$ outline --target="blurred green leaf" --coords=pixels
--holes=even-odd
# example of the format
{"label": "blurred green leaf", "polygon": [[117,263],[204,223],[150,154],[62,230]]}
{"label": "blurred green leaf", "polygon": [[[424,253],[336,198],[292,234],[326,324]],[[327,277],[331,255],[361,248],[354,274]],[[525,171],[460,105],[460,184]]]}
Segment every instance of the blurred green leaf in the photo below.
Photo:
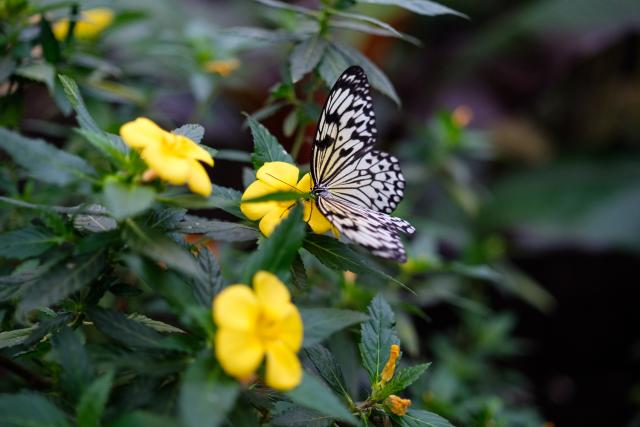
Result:
{"label": "blurred green leaf", "polygon": [[94,324],[97,329],[114,340],[132,349],[139,349],[156,350],[164,348],[161,343],[163,336],[156,331],[134,320],[127,318],[124,314],[99,307],[91,307],[87,309],[87,314]]}
{"label": "blurred green leaf", "polygon": [[395,324],[395,317],[391,308],[382,295],[378,294],[371,302],[368,308],[369,319],[362,323],[361,328],[361,340],[359,346],[363,367],[367,370],[372,385],[377,384],[380,380],[380,376],[385,365],[389,358],[391,344],[399,345],[400,343],[396,333]]}
{"label": "blurred green leaf", "polygon": [[203,234],[212,239],[218,241],[226,241],[230,242],[239,241],[255,241],[259,236],[259,232],[254,228],[241,224],[213,219],[204,218],[192,215],[186,215],[183,220],[175,226],[174,231],[187,234]]}
{"label": "blurred green leaf", "polygon": [[111,215],[117,220],[121,220],[136,216],[147,210],[152,205],[156,193],[152,187],[131,185],[115,181],[109,181],[105,183],[103,190],[103,196],[105,204]]}
{"label": "blurred green leaf", "polygon": [[4,233],[0,233],[0,257],[12,259],[24,259],[40,255],[57,244],[61,242],[62,238],[43,228],[29,227]]}
{"label": "blurred green leaf", "polygon": [[265,127],[250,116],[247,116],[247,120],[251,130],[254,144],[254,151],[252,155],[252,160],[255,170],[259,169],[265,162],[281,161],[289,163],[293,163],[293,160],[283,147],[279,144],[277,140]]}
{"label": "blurred green leaf", "polygon": [[332,11],[334,15],[356,21],[361,21],[374,27],[380,29],[384,31],[388,34],[400,39],[404,40],[417,45],[421,45],[419,41],[413,37],[402,33],[398,31],[390,25],[384,22],[372,17],[365,15],[339,11],[335,10],[337,11]]}
{"label": "blurred green leaf", "polygon": [[292,51],[289,59],[290,63],[291,77],[294,84],[301,79],[306,74],[312,71],[320,62],[328,43],[323,39],[317,36],[313,36],[297,44]]}
{"label": "blurred green leaf", "polygon": [[85,342],[80,336],[81,332],[73,330],[66,326],[59,329],[61,330],[52,336],[52,344],[57,360],[62,368],[60,372],[60,384],[62,388],[73,401],[77,401],[83,393],[91,378],[91,368],[89,359],[85,349]]}
{"label": "blurred green leaf", "polygon": [[28,392],[24,392],[20,394],[4,394],[0,395],[0,412],[2,416],[0,420],[0,426],[5,427],[69,427],[69,424],[63,412],[48,400],[39,394]]}
{"label": "blurred green leaf", "polygon": [[21,317],[37,307],[48,307],[60,301],[70,295],[86,286],[99,276],[105,264],[105,256],[101,250],[91,254],[60,265],[42,278],[29,283],[26,287],[17,308],[17,315]]}
{"label": "blurred green leaf", "polygon": [[61,58],[61,52],[60,47],[53,33],[49,22],[45,15],[40,15],[40,34],[39,38],[43,51],[43,55],[47,62],[54,64],[58,63]]}
{"label": "blurred green leaf", "polygon": [[180,418],[185,427],[216,427],[224,421],[228,412],[232,409],[239,392],[239,387],[238,383],[227,378],[214,363],[212,355],[207,351],[187,369],[180,388],[179,407]]}
{"label": "blurred green leaf", "polygon": [[323,380],[337,393],[339,393],[346,397],[350,396],[346,390],[345,382],[341,368],[334,356],[326,347],[318,344],[304,349],[303,353]]}
{"label": "blurred green leaf", "polygon": [[[221,149],[216,151],[215,160],[225,160],[246,163],[251,163],[251,154],[244,151],[228,149]],[[253,117],[257,120],[257,119],[254,115]]]}
{"label": "blurred green leaf", "polygon": [[76,129],[76,131],[83,137],[94,147],[104,154],[115,166],[121,169],[125,169],[127,166],[126,153],[129,150],[118,136],[90,130],[84,128]]}
{"label": "blurred green leaf", "polygon": [[467,16],[450,8],[435,2],[428,0],[356,0],[361,3],[388,5],[398,6],[418,14],[432,16],[446,14],[451,14],[467,18]]}
{"label": "blurred green leaf", "polygon": [[29,336],[35,327],[36,326],[31,327],[18,329],[7,331],[0,332],[0,349],[22,344]]}
{"label": "blurred green leaf", "polygon": [[149,426],[158,427],[183,427],[180,423],[172,418],[167,416],[166,414],[160,415],[154,413],[141,411],[137,411],[132,413],[121,416],[108,426],[110,427],[151,427]]}
{"label": "blurred green leaf", "polygon": [[0,128],[0,148],[10,155],[15,162],[27,171],[30,176],[49,184],[64,185],[80,180],[89,175],[94,175],[95,171],[84,159],[57,148],[40,139],[30,139],[4,128]]}
{"label": "blurred green leaf", "polygon": [[213,299],[218,292],[223,288],[224,282],[221,275],[220,266],[213,253],[205,247],[203,247],[198,251],[197,258],[199,264],[204,274],[202,279],[194,280],[194,295],[203,307],[210,308]]}
{"label": "blurred green leaf", "polygon": [[283,401],[278,401],[275,405],[272,412],[273,417],[271,421],[274,426],[289,427],[328,427],[334,423],[334,418],[322,414],[316,411],[301,407],[295,404]]}
{"label": "blurred green leaf", "polygon": [[283,10],[286,10],[311,16],[316,16],[317,12],[311,9],[295,5],[290,4],[276,0],[255,0],[257,2],[270,7]]}
{"label": "blurred green leaf", "polygon": [[246,262],[243,274],[243,283],[251,283],[251,279],[256,272],[260,270],[266,270],[285,278],[290,274],[290,269],[294,259],[300,248],[304,239],[306,233],[305,229],[306,225],[302,218],[303,209],[301,204],[297,204],[291,211],[291,212],[275,229],[269,237],[262,241],[257,250],[250,255]]}
{"label": "blurred green leaf", "polygon": [[421,377],[431,364],[426,363],[401,369],[396,371],[393,378],[382,387],[374,392],[373,399],[376,400],[383,400],[390,395],[395,394],[407,388]]}
{"label": "blurred green leaf", "polygon": [[113,382],[113,372],[110,371],[98,378],[90,384],[80,399],[76,409],[77,427],[98,427],[101,425],[100,421],[103,415]]}
{"label": "blurred green leaf", "polygon": [[115,230],[117,227],[117,221],[110,217],[107,208],[98,204],[92,204],[85,207],[83,211],[87,212],[74,217],[73,225],[76,230],[93,233],[100,233]]}
{"label": "blurred green leaf", "polygon": [[301,384],[293,390],[285,393],[288,398],[295,403],[299,405],[316,411],[323,415],[356,425],[357,421],[344,404],[330,389],[314,376],[305,372]]}
{"label": "blurred green leaf", "polygon": [[53,93],[55,81],[55,69],[50,63],[33,63],[32,64],[22,65],[15,70],[15,74],[38,82],[45,83],[50,91]]}
{"label": "blurred green leaf", "polygon": [[174,326],[161,321],[152,319],[142,314],[138,313],[132,313],[126,317],[130,319],[140,323],[156,331],[163,333],[174,333],[185,334],[186,332],[181,329]]}
{"label": "blurred green leaf", "polygon": [[406,415],[399,417],[395,416],[393,417],[400,426],[409,427],[454,427],[448,420],[432,412],[423,410],[409,409]]}
{"label": "blurred green leaf", "polygon": [[407,34],[399,32],[394,29],[393,31],[388,30],[379,26],[372,25],[371,23],[346,20],[342,20],[332,19],[330,22],[330,26],[336,28],[340,28],[352,30],[368,34],[371,34],[379,36],[388,37],[399,38],[418,46],[422,44],[420,40]]}
{"label": "blurred green leaf", "polygon": [[171,133],[184,136],[190,139],[199,145],[204,136],[205,131],[204,127],[198,124],[186,124],[171,131]]}
{"label": "blurred green leaf", "polygon": [[339,51],[335,48],[333,44],[330,44],[326,49],[321,63],[319,69],[319,73],[326,84],[330,89],[335,83],[341,74],[351,65]]}
{"label": "blurred green leaf", "polygon": [[30,346],[37,343],[50,333],[54,333],[66,324],[72,321],[75,316],[71,313],[59,313],[53,317],[42,320],[32,331],[28,338],[22,343],[26,346]]}
{"label": "blurred green leaf", "polygon": [[292,201],[301,199],[305,195],[298,191],[280,191],[256,197],[242,200],[242,203],[259,203],[269,201]]}
{"label": "blurred green leaf", "polygon": [[360,323],[368,319],[365,314],[356,311],[332,308],[301,308],[300,312],[305,326],[304,331],[304,339],[303,346],[308,347],[319,343],[334,333],[352,325]]}
{"label": "blurred green leaf", "polygon": [[58,76],[67,97],[77,115],[78,122],[83,129],[100,134],[103,132],[101,130],[89,113],[87,109],[76,82],[71,78],[61,74],[58,75]]}

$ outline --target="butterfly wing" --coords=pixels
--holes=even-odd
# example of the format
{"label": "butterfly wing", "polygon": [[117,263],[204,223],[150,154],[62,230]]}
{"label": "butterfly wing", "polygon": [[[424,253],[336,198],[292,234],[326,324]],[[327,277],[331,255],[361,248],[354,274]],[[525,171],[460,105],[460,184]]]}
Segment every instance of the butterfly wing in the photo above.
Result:
{"label": "butterfly wing", "polygon": [[321,213],[346,237],[370,250],[373,254],[387,259],[391,259],[401,262],[405,262],[407,258],[403,245],[399,238],[399,232],[411,234],[416,230],[405,220],[340,200],[327,193],[317,198],[316,203]]}
{"label": "butterfly wing", "polygon": [[375,117],[371,102],[370,88],[366,75],[360,67],[354,66],[346,70],[338,79],[330,93],[320,118],[312,150],[311,174],[315,185],[327,189],[337,199],[369,209],[386,213],[392,212],[403,197],[405,183],[396,158],[386,153],[372,149],[376,137]]}

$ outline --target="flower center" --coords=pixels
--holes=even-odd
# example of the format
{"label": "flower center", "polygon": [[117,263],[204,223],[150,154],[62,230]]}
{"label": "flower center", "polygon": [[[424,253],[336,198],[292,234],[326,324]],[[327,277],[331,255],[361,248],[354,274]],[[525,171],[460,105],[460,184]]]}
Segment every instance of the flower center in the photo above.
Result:
{"label": "flower center", "polygon": [[281,332],[280,322],[272,319],[267,318],[263,313],[258,320],[258,327],[257,329],[260,340],[264,343],[270,342],[279,339]]}

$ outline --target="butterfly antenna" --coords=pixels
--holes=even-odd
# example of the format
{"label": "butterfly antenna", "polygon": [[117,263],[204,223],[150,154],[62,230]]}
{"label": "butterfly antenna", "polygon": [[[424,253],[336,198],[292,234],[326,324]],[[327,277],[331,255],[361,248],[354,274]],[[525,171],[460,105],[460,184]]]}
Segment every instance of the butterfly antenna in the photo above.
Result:
{"label": "butterfly antenna", "polygon": [[301,191],[296,187],[276,177],[271,174],[267,173],[267,175],[280,182],[290,187],[296,191],[300,193],[304,193]]}

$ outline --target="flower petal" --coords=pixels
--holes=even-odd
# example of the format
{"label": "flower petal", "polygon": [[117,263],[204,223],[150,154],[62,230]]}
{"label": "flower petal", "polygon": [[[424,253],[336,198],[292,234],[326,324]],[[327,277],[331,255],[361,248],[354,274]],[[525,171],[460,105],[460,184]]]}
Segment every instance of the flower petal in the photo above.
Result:
{"label": "flower petal", "polygon": [[308,193],[311,192],[312,186],[312,180],[311,175],[310,173],[306,173],[298,182],[296,186],[297,189],[304,193]]}
{"label": "flower petal", "polygon": [[253,278],[253,285],[256,297],[260,305],[263,314],[268,320],[277,321],[283,318],[289,313],[291,306],[291,297],[288,289],[279,279],[276,275],[266,271],[258,271]]}
{"label": "flower petal", "polygon": [[284,162],[276,162],[267,162],[257,171],[256,176],[258,179],[273,187],[278,191],[294,191],[298,181],[299,169],[294,165]]}
{"label": "flower petal", "polygon": [[[257,220],[263,217],[271,210],[277,207],[278,204],[274,201],[268,201],[270,202],[248,203],[241,203],[240,208],[243,214],[248,218],[252,220]],[[242,200],[246,200],[266,195],[274,192],[274,188],[257,179],[247,187],[242,196]]]}
{"label": "flower petal", "polygon": [[267,348],[266,376],[265,381],[267,385],[273,388],[284,391],[295,388],[302,381],[302,370],[300,362],[296,354],[281,342],[275,341],[269,344]]}
{"label": "flower petal", "polygon": [[287,217],[291,210],[293,203],[288,204],[282,203],[277,203],[262,219],[259,224],[259,228],[264,235],[268,237],[273,231],[279,223]]}
{"label": "flower petal", "polygon": [[141,117],[126,123],[120,128],[120,134],[124,142],[133,148],[139,149],[160,144],[167,133],[155,123],[147,118]]}
{"label": "flower petal", "polygon": [[185,184],[188,180],[191,173],[191,168],[192,164],[189,160],[179,157],[175,157],[164,148],[162,144],[157,145],[151,145],[144,148],[141,153],[142,159],[146,162],[149,167],[155,171],[161,179],[175,185]]}
{"label": "flower petal", "polygon": [[332,225],[327,219],[319,210],[314,200],[304,201],[304,219],[315,233],[321,234],[325,233],[331,229]]}
{"label": "flower petal", "polygon": [[251,376],[256,370],[262,361],[264,354],[264,348],[258,336],[250,332],[241,332],[232,329],[222,328],[217,331],[215,337],[215,354],[223,369],[230,375],[240,379],[244,379]]}
{"label": "flower petal", "polygon": [[213,301],[213,317],[214,321],[219,328],[225,328],[247,332],[254,330],[260,313],[259,302],[251,288],[242,284],[237,284],[229,286],[220,292]]}
{"label": "flower petal", "polygon": [[279,326],[279,339],[292,351],[297,352],[301,347],[303,340],[303,322],[299,310],[295,305],[291,304],[292,309],[290,309],[285,317],[281,319]]}
{"label": "flower petal", "polygon": [[196,160],[192,160],[190,163],[191,167],[190,175],[188,181],[188,185],[191,190],[195,193],[199,194],[206,197],[210,195],[212,191],[212,184],[210,179],[206,171],[202,165]]}
{"label": "flower petal", "polygon": [[211,166],[213,166],[214,161],[210,154],[200,145],[196,143],[189,138],[181,135],[177,135],[171,134],[175,137],[174,144],[177,146],[176,151],[183,157],[199,160]]}

